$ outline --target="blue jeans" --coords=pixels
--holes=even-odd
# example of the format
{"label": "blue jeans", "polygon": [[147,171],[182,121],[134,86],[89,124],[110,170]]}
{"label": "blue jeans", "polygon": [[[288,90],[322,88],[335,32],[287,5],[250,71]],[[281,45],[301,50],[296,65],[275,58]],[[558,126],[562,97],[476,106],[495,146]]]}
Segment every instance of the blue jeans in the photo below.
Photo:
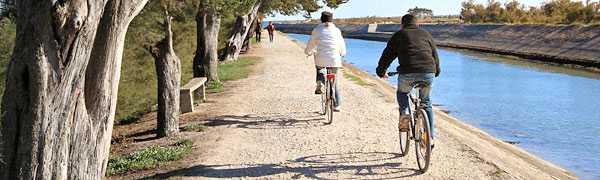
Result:
{"label": "blue jeans", "polygon": [[418,98],[421,99],[421,103],[426,105],[425,109],[429,118],[432,137],[436,136],[435,135],[434,130],[434,121],[433,110],[431,101],[430,97],[430,93],[433,86],[433,81],[436,73],[410,73],[408,74],[398,74],[398,84],[397,99],[399,106],[400,113],[401,112],[408,109],[408,96],[413,87],[413,85],[417,84],[421,85]]}
{"label": "blue jeans", "polygon": [[337,72],[339,68],[335,67],[329,67],[325,68],[325,67],[316,66],[316,78],[317,84],[320,83],[325,84],[325,76],[327,73],[327,69],[331,69],[329,70],[332,71],[333,74],[336,74],[335,87],[335,94],[336,102],[334,102],[334,106],[340,106],[341,104],[340,92],[338,86],[338,81]]}

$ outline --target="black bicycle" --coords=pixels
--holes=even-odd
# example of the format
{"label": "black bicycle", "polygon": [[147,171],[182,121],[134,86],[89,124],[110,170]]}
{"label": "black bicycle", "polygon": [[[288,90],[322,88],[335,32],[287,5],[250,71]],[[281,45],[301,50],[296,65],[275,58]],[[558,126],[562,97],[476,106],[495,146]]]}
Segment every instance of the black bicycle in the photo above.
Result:
{"label": "black bicycle", "polygon": [[[428,170],[430,162],[432,146],[431,145],[431,134],[430,123],[429,118],[425,110],[426,105],[421,103],[421,99],[419,99],[419,90],[423,87],[423,83],[416,82],[412,84],[412,85],[415,90],[415,94],[410,93],[409,100],[409,113],[410,117],[409,126],[408,130],[403,131],[399,126],[399,133],[400,147],[402,155],[406,156],[408,153],[410,145],[410,140],[414,140],[415,144],[417,162],[420,170],[424,173]],[[388,76],[393,76],[399,73],[396,72],[387,72]],[[403,118],[401,113],[399,118]]]}

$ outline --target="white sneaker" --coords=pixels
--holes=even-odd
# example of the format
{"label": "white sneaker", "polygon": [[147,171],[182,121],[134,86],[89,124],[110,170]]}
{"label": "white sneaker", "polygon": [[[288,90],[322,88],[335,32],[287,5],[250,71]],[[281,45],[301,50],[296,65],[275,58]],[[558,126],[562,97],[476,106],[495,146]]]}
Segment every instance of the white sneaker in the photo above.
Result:
{"label": "white sneaker", "polygon": [[340,112],[341,110],[341,106],[335,106],[333,110],[336,112]]}

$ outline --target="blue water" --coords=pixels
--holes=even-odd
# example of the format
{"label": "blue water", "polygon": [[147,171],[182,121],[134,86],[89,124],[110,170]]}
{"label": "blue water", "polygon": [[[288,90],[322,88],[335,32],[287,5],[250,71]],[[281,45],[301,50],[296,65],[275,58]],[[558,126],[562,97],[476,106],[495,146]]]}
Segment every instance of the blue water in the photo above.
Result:
{"label": "blue water", "polygon": [[[431,96],[434,104],[438,104],[439,108],[450,111],[450,115],[485,131],[499,139],[516,142],[518,146],[539,157],[562,167],[573,173],[581,179],[600,179],[600,118],[598,114],[600,105],[600,74],[586,72],[550,65],[505,58],[482,53],[438,49],[442,73],[436,80]],[[346,39],[347,55],[342,59],[374,74],[377,63],[387,43],[353,39]],[[290,36],[306,43],[309,35],[287,34]],[[397,78],[388,78],[389,83],[397,84]],[[397,60],[387,71],[395,71]]]}

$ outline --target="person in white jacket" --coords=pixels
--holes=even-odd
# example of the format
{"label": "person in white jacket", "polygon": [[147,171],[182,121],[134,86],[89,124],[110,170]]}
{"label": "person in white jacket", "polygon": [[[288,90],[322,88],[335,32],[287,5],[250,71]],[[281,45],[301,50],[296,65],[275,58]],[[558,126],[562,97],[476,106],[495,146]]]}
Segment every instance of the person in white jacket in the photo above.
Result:
{"label": "person in white jacket", "polygon": [[[328,69],[334,73],[337,74],[338,69],[342,67],[341,59],[346,53],[346,49],[344,40],[340,30],[331,22],[333,18],[333,14],[329,12],[325,11],[322,13],[321,20],[323,22],[313,29],[304,54],[310,55],[314,55],[314,59],[316,67],[317,75],[316,74],[317,87],[314,94],[321,94],[321,87],[324,83],[325,79],[325,75]],[[341,108],[341,100],[337,80],[335,83],[335,92],[337,101],[334,105],[334,111],[340,112]]]}

